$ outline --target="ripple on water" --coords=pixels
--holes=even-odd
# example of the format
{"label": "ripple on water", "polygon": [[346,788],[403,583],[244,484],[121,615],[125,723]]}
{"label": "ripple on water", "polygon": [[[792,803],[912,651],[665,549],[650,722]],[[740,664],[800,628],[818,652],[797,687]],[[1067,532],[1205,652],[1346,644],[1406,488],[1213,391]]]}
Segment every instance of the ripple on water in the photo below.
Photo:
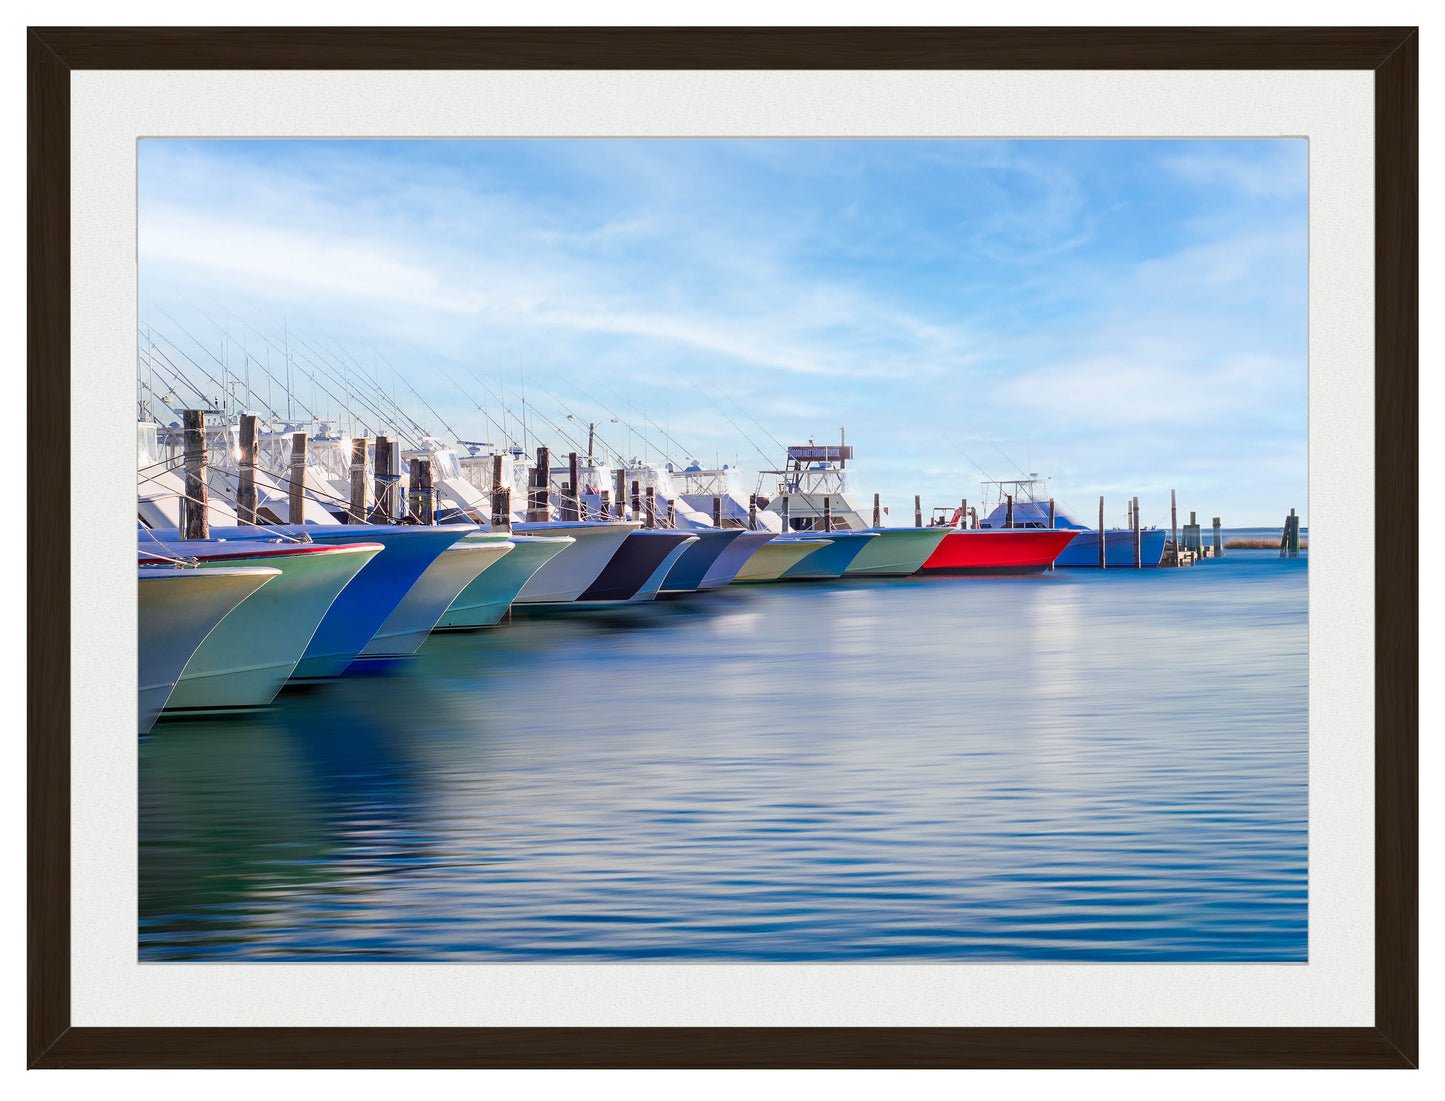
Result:
{"label": "ripple on water", "polygon": [[1042,577],[763,587],[650,609],[626,625],[575,619],[525,621],[481,634],[437,636],[393,676],[338,681],[248,718],[163,724],[141,743],[140,943],[142,959],[690,960],[1305,960],[1307,956],[1306,564],[1263,554],[1174,571],[1059,571]]}

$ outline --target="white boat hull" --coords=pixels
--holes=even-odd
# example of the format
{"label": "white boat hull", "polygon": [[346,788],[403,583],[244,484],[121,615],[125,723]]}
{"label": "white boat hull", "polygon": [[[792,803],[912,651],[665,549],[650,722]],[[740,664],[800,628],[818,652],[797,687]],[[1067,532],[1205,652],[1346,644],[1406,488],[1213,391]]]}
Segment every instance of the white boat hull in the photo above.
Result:
{"label": "white boat hull", "polygon": [[775,539],[759,547],[738,572],[733,583],[758,583],[778,580],[780,576],[818,550],[832,544],[826,539],[808,540],[790,538],[786,540]]}
{"label": "white boat hull", "polygon": [[242,602],[281,573],[269,568],[220,569],[144,568],[138,568],[138,730],[146,734],[165,705],[191,656],[216,626]]}
{"label": "white boat hull", "polygon": [[519,534],[571,536],[575,541],[535,572],[519,592],[515,603],[524,605],[574,602],[591,586],[631,533],[641,527],[639,522],[589,523],[547,522],[515,524],[514,531]]}
{"label": "white boat hull", "polygon": [[844,571],[843,577],[896,577],[909,576],[920,570],[951,529],[943,528],[875,528],[869,530],[877,533],[877,538],[869,541]]}
{"label": "white boat hull", "polygon": [[757,551],[771,541],[775,533],[767,531],[746,531],[736,538],[719,556],[709,568],[697,587],[699,591],[719,589],[731,583]]}
{"label": "white boat hull", "polygon": [[498,535],[471,535],[463,538],[445,551],[429,566],[359,655],[361,659],[403,657],[416,652],[456,598],[482,574],[511,552],[515,544]]}
{"label": "white boat hull", "polygon": [[[169,713],[264,707],[273,701],[296,667],[319,624],[340,592],[382,548],[378,543],[328,547],[286,547],[262,553],[201,561],[200,569],[246,566],[272,567],[282,574],[234,611],[203,642],[189,661],[164,710]],[[179,543],[173,548],[181,554],[194,544]]]}
{"label": "white boat hull", "polygon": [[513,536],[514,549],[465,588],[443,615],[436,625],[436,630],[471,629],[494,626],[501,621],[522,587],[535,572],[573,542],[571,537],[533,537]]}

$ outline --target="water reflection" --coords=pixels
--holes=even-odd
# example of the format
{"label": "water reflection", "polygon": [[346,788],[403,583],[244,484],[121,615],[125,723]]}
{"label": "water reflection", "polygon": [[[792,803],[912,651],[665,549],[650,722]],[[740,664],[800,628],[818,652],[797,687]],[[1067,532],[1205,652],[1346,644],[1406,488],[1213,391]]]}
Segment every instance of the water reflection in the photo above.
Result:
{"label": "water reflection", "polygon": [[141,958],[259,958],[843,960],[1304,960],[1306,951],[1306,562],[1241,555],[1182,571],[1062,571],[1043,577],[761,587],[615,614],[537,618],[485,633],[434,636],[417,660],[383,676],[347,680],[284,698],[272,713],[223,722],[166,723],[141,744]]}

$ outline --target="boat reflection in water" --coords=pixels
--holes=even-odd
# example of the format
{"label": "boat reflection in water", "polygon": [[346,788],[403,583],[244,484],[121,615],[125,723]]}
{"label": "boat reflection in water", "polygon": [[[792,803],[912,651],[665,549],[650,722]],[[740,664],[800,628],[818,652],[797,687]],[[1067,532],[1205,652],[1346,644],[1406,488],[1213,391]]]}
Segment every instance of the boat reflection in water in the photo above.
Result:
{"label": "boat reflection in water", "polygon": [[[1059,570],[1034,577],[946,577],[742,587],[579,615],[516,620],[504,631],[434,633],[415,660],[382,677],[349,677],[281,696],[273,711],[234,719],[176,721],[140,742],[140,951],[142,960],[738,961],[1303,961],[1307,959],[1307,559],[1242,552],[1191,570]],[[1177,660],[1180,630],[1191,638],[1190,661]]]}

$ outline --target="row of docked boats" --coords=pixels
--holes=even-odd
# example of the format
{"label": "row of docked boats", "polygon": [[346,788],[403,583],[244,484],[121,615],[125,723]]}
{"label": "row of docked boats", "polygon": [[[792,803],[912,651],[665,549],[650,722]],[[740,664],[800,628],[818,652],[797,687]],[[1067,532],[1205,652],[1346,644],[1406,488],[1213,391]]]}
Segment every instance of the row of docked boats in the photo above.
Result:
{"label": "row of docked boats", "polygon": [[[963,520],[929,526],[887,527],[865,521],[840,481],[842,453],[795,465],[772,499],[718,492],[717,471],[676,471],[637,464],[608,471],[574,456],[558,471],[541,448],[535,465],[516,452],[464,456],[428,437],[401,453],[384,437],[354,441],[329,438],[325,430],[260,432],[253,417],[214,425],[197,415],[186,434],[143,422],[138,435],[139,729],[144,734],[162,717],[265,708],[287,685],[328,679],[412,656],[432,632],[495,628],[512,612],[529,614],[617,607],[742,585],[941,574],[1045,571],[1082,532],[1030,523],[994,527]],[[807,470],[826,492],[816,494],[797,477]],[[687,492],[709,476],[712,496]]]}

